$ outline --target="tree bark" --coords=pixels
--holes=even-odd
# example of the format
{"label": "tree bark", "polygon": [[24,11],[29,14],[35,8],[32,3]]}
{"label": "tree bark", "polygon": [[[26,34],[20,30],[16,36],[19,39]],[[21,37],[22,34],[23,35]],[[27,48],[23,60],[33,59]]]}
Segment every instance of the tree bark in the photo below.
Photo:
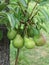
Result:
{"label": "tree bark", "polygon": [[0,39],[0,65],[10,65],[10,59],[9,61],[10,58],[10,54],[9,56],[10,52],[10,46],[9,41],[7,37],[7,30],[5,26],[4,25],[0,25],[0,31],[1,29],[3,33],[3,37],[1,41]]}

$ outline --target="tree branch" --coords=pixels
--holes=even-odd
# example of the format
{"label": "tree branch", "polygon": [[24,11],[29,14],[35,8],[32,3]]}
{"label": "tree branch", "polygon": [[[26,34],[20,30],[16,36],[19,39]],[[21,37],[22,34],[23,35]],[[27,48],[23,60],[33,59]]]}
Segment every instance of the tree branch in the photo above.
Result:
{"label": "tree branch", "polygon": [[39,10],[37,10],[35,14],[34,14],[30,20],[32,20],[33,19],[36,14],[37,16],[37,14]]}
{"label": "tree branch", "polygon": [[16,60],[15,61],[15,65],[17,65],[18,61],[19,53],[20,49],[18,47],[17,51]]}
{"label": "tree branch", "polygon": [[[36,1],[36,3],[33,9],[32,10],[32,11],[29,17],[28,18],[27,22],[30,24],[31,24],[32,17],[31,19],[29,18],[33,15],[32,14],[38,3]],[[34,14],[33,17],[35,16]],[[36,14],[36,13],[35,12],[35,14]]]}
{"label": "tree branch", "polygon": [[37,5],[37,1],[35,5],[36,6],[34,6],[30,15],[29,18],[31,17],[33,12]]}
{"label": "tree branch", "polygon": [[20,3],[18,2],[17,2],[21,9],[25,17],[25,13],[22,8]]}

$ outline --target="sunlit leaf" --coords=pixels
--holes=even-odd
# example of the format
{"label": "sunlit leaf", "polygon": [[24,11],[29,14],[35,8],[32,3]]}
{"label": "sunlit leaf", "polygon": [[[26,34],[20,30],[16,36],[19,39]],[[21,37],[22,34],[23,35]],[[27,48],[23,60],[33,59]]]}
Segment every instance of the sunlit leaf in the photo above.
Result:
{"label": "sunlit leaf", "polygon": [[48,22],[49,22],[49,17],[47,13],[43,7],[42,11],[40,8],[40,11],[45,17]]}
{"label": "sunlit leaf", "polygon": [[7,13],[7,16],[9,20],[11,27],[14,28],[15,27],[15,23],[16,21],[13,14]]}
{"label": "sunlit leaf", "polygon": [[27,7],[26,1],[24,0],[19,0],[20,3],[25,7]]}

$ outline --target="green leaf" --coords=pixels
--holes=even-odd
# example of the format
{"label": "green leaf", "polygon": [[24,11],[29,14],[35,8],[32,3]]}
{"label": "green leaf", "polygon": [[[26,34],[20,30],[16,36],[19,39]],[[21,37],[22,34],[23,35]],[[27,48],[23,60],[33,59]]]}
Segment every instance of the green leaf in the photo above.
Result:
{"label": "green leaf", "polygon": [[46,33],[47,31],[46,26],[44,25],[40,25],[41,29],[43,29]]}
{"label": "green leaf", "polygon": [[14,15],[9,13],[7,13],[7,16],[9,20],[11,27],[14,28],[15,26],[16,21]]}
{"label": "green leaf", "polygon": [[45,17],[48,22],[49,22],[49,17],[45,9],[43,7],[42,11],[40,8],[40,11]]}
{"label": "green leaf", "polygon": [[1,12],[4,8],[5,10],[6,4],[5,3],[1,3],[0,6],[0,10]]}
{"label": "green leaf", "polygon": [[0,24],[5,24],[5,21],[7,24],[8,20],[7,17],[6,12],[0,12]]}
{"label": "green leaf", "polygon": [[45,16],[40,12],[38,12],[38,15],[36,17],[39,23],[42,23],[46,21],[45,18]]}
{"label": "green leaf", "polygon": [[0,12],[0,16],[6,17],[6,12]]}
{"label": "green leaf", "polygon": [[24,0],[19,0],[20,3],[25,7],[27,7],[26,1]]}
{"label": "green leaf", "polygon": [[15,27],[17,30],[20,24],[19,20],[16,18],[16,22]]}
{"label": "green leaf", "polygon": [[44,1],[40,2],[40,6],[42,6],[48,4],[49,4],[49,0],[42,0]]}

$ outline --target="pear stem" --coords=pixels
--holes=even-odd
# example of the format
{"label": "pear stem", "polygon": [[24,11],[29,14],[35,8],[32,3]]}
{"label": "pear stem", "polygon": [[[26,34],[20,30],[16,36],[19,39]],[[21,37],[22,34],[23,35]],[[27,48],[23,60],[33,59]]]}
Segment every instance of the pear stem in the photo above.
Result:
{"label": "pear stem", "polygon": [[15,65],[19,64],[18,63],[18,61],[19,53],[20,49],[18,47],[16,56]]}

